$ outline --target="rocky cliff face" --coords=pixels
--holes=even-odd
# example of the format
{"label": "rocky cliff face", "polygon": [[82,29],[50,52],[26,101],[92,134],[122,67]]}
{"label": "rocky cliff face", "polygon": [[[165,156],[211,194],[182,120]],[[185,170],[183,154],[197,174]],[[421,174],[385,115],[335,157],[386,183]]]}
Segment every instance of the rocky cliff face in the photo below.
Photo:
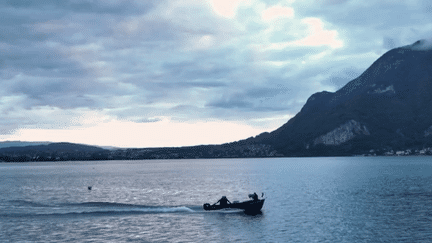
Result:
{"label": "rocky cliff face", "polygon": [[417,42],[411,45],[390,50],[373,63],[365,72],[334,93],[324,91],[312,95],[299,113],[280,128],[270,133],[259,135],[252,142],[269,144],[286,156],[335,155],[341,154],[346,155],[362,153],[362,151],[387,151],[408,148],[432,147],[432,50],[426,50],[422,48],[422,42]]}
{"label": "rocky cliff face", "polygon": [[[315,146],[319,144],[330,145],[339,145],[344,143],[354,138],[358,135],[371,135],[366,127],[367,126],[362,125],[358,122],[354,120],[351,120],[346,123],[341,125],[335,129],[331,131],[326,134],[314,139],[313,145]],[[308,144],[307,147],[309,146]]]}

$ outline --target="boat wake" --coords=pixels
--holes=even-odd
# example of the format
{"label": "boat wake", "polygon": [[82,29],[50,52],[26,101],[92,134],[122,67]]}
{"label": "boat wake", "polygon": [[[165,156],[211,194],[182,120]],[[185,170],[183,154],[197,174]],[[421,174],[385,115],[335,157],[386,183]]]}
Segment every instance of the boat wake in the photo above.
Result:
{"label": "boat wake", "polygon": [[106,202],[84,202],[86,203],[66,204],[62,204],[69,207],[86,208],[91,208],[107,210],[107,209],[121,212],[128,211],[135,211],[147,213],[162,213],[185,212],[196,212],[192,208],[184,206],[152,206],[133,204],[114,203]]}
{"label": "boat wake", "polygon": [[201,206],[153,206],[133,204],[114,203],[106,202],[95,202],[73,203],[49,205],[47,204],[31,202],[23,200],[8,201],[12,204],[7,211],[3,210],[0,213],[0,217],[38,217],[47,216],[51,217],[74,216],[99,216],[122,215],[147,214],[181,213],[197,213],[203,211]]}

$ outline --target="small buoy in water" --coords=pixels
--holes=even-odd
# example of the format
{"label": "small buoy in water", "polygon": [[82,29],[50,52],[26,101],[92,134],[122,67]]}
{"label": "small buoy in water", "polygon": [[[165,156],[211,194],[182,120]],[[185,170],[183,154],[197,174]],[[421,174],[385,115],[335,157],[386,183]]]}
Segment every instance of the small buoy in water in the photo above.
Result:
{"label": "small buoy in water", "polygon": [[92,188],[92,186],[88,186],[88,190],[91,190]]}

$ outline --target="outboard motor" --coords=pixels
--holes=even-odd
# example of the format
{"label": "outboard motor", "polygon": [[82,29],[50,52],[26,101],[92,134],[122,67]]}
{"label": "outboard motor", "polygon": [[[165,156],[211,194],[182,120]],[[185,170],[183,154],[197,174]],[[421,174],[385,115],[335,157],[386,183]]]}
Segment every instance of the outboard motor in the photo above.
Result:
{"label": "outboard motor", "polygon": [[210,204],[209,203],[205,203],[203,206],[204,210],[208,210],[210,208]]}

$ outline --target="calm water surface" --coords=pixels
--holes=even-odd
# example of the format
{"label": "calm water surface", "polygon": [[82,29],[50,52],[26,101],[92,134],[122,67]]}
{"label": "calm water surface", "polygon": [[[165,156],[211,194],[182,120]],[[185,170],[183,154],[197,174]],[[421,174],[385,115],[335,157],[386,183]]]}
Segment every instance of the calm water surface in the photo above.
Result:
{"label": "calm water surface", "polygon": [[[0,163],[0,242],[33,241],[38,242],[192,242],[397,242],[432,241],[432,157],[348,157],[341,158],[228,159],[196,160],[68,162],[56,163]],[[201,209],[204,202],[215,203],[223,194],[231,200],[246,200],[248,194],[265,192],[266,201],[261,214],[251,216],[235,210],[207,212]]]}

